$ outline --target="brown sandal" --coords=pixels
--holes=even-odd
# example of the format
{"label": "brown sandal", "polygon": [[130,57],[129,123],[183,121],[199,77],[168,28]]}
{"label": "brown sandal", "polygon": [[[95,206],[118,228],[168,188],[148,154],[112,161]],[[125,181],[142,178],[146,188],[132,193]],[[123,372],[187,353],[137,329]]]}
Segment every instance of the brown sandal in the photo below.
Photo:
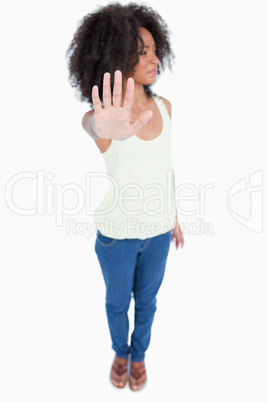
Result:
{"label": "brown sandal", "polygon": [[[127,365],[128,361],[127,359],[123,359],[116,356],[115,357],[111,368],[110,377],[111,381],[114,386],[118,388],[124,388],[127,382]],[[118,377],[118,380],[115,380],[114,376]]]}
{"label": "brown sandal", "polygon": [[[145,366],[144,362],[140,367],[134,367],[133,363],[132,361],[131,368],[129,383],[130,389],[133,391],[137,391],[143,388],[147,381],[147,378]],[[131,381],[131,376],[135,381],[135,382],[139,381],[144,375],[145,373],[145,380],[140,386],[136,385],[133,384],[133,381]]]}

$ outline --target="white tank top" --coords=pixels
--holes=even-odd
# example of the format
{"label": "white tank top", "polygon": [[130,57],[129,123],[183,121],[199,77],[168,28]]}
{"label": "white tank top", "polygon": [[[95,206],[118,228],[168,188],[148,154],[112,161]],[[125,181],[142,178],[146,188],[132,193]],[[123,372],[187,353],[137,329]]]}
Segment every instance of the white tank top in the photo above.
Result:
{"label": "white tank top", "polygon": [[97,228],[103,235],[117,239],[146,239],[162,234],[174,229],[176,221],[176,209],[174,205],[174,194],[173,171],[171,148],[171,119],[163,101],[160,97],[154,96],[153,98],[161,114],[163,127],[161,134],[151,140],[143,140],[135,135],[125,140],[113,140],[107,150],[102,153],[106,166],[110,186],[104,198],[95,210],[93,216]]}

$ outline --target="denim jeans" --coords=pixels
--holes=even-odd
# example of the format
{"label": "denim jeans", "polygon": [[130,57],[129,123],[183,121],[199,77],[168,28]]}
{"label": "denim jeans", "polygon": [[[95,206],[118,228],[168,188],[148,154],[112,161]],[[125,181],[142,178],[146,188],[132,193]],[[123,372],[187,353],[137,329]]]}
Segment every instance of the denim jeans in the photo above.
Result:
{"label": "denim jeans", "polygon": [[[151,337],[151,329],[156,309],[156,297],[164,276],[166,261],[168,256],[173,230],[157,236],[143,240],[137,239],[114,239],[103,235],[97,230],[95,249],[100,265],[106,286],[106,311],[110,333],[112,341],[112,347],[115,351],[117,356],[123,358],[127,358],[131,353],[131,360],[139,362],[144,361],[145,357],[145,353],[149,345]],[[129,330],[128,312],[132,295],[134,297],[135,305],[135,313],[134,328],[131,338],[131,344],[128,346]]]}

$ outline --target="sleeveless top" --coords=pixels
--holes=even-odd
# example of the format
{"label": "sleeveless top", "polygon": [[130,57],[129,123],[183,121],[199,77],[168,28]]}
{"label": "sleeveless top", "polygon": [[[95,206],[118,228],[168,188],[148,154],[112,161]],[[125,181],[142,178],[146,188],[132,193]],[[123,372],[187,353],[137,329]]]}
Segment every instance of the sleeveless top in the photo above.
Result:
{"label": "sleeveless top", "polygon": [[93,213],[93,218],[97,228],[102,235],[117,239],[147,239],[167,232],[175,228],[176,220],[176,209],[174,205],[174,194],[173,171],[171,148],[171,119],[164,103],[160,97],[152,96],[162,116],[162,132],[152,140],[143,140],[135,135],[125,140],[112,140],[107,150],[102,153],[106,166],[108,179],[110,186],[105,196]]}

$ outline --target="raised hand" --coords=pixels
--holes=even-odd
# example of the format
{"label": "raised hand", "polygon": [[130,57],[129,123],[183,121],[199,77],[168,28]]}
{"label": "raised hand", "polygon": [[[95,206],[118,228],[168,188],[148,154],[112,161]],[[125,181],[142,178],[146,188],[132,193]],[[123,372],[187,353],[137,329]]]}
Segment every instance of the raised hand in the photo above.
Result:
{"label": "raised hand", "polygon": [[134,81],[132,78],[128,78],[126,86],[126,90],[122,107],[122,75],[121,71],[117,70],[114,75],[113,100],[111,96],[110,81],[110,73],[104,73],[103,84],[103,107],[102,105],[99,96],[98,86],[95,85],[92,89],[92,99],[95,111],[93,115],[93,128],[95,132],[100,138],[120,140],[126,139],[136,134],[149,120],[153,114],[152,110],[148,110],[142,113],[135,122],[132,122],[131,117],[131,112],[134,96]]}

